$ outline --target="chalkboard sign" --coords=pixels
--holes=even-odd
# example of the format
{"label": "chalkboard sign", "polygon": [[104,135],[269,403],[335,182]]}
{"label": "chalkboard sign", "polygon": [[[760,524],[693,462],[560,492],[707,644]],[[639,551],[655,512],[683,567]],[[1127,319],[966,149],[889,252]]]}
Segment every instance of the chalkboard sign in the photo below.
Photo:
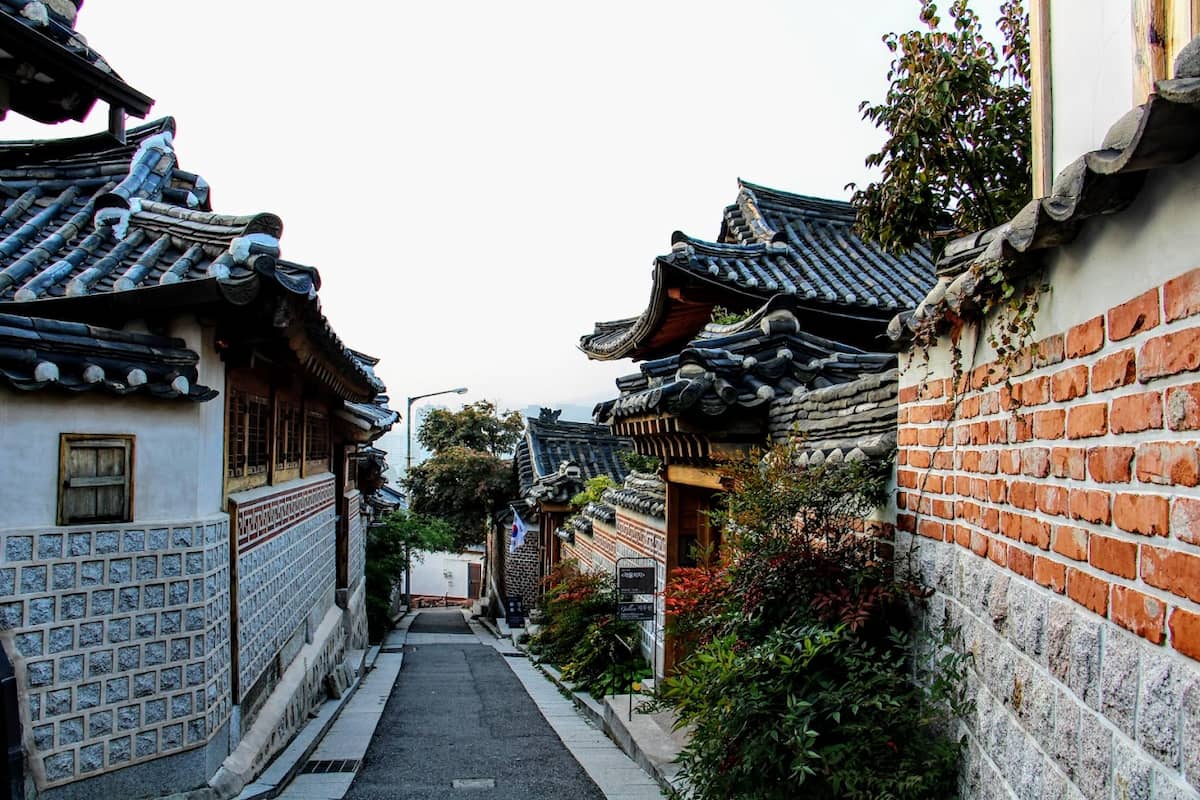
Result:
{"label": "chalkboard sign", "polygon": [[619,566],[618,571],[618,590],[625,594],[653,594],[655,590],[655,566]]}
{"label": "chalkboard sign", "polygon": [[519,628],[524,626],[523,599],[519,596],[509,596],[506,600],[506,623],[511,628]]}

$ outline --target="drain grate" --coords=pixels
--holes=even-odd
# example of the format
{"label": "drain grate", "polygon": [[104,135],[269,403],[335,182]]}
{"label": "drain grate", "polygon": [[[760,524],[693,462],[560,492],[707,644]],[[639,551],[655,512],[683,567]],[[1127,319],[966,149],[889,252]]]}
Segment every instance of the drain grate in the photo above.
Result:
{"label": "drain grate", "polygon": [[507,658],[526,658],[526,654],[522,652],[503,652],[500,654]]}
{"label": "drain grate", "polygon": [[353,759],[343,759],[339,760],[309,760],[301,771],[301,774],[353,773],[357,771],[361,760]]}
{"label": "drain grate", "polygon": [[382,654],[392,654],[410,652],[406,646],[389,646],[387,647],[381,647],[379,652]]}

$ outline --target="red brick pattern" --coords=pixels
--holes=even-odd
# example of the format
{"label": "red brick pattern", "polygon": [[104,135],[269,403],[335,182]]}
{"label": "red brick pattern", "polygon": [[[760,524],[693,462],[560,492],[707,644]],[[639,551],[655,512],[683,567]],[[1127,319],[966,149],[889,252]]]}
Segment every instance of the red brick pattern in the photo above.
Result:
{"label": "red brick pattern", "polygon": [[1026,349],[1007,377],[999,364],[977,366],[955,387],[953,378],[933,379],[900,390],[897,528],[957,545],[1058,593],[1151,642],[1200,660],[1200,434],[1200,279],[1197,269]]}

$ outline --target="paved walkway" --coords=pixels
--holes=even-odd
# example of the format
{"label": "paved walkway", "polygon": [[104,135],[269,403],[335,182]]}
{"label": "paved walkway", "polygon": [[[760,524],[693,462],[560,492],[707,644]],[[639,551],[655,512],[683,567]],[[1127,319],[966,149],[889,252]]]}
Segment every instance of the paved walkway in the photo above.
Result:
{"label": "paved walkway", "polygon": [[[393,800],[440,800],[459,796],[503,800],[652,800],[662,796],[654,782],[599,731],[582,718],[571,703],[507,641],[499,641],[455,610],[421,611],[407,630],[391,636],[380,657],[403,658],[403,669],[389,698],[365,682],[312,757],[320,769],[357,771],[301,774],[281,796],[286,800]],[[375,726],[372,715],[379,723],[368,749],[365,728]]]}

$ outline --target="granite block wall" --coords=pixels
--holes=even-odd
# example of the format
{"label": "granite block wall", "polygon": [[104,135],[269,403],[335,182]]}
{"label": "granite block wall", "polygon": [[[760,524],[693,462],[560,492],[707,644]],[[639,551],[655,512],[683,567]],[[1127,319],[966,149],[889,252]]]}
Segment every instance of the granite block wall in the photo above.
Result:
{"label": "granite block wall", "polygon": [[0,618],[18,673],[29,764],[39,787],[53,787],[98,773],[204,745],[230,715],[228,551],[228,522],[224,514],[208,518],[157,525],[53,528],[2,532],[3,557],[0,563]]}

